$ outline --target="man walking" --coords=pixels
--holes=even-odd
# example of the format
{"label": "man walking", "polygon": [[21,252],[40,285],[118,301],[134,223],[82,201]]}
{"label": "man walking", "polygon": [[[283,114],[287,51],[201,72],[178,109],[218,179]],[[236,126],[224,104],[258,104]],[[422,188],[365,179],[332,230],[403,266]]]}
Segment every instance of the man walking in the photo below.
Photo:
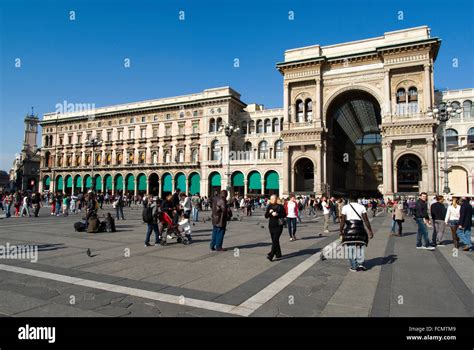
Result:
{"label": "man walking", "polygon": [[442,246],[443,237],[445,229],[445,225],[446,209],[443,203],[445,198],[441,195],[436,197],[437,201],[431,205],[430,209],[432,220],[434,225],[433,226],[432,245],[436,247],[437,246]]}
{"label": "man walking", "polygon": [[198,193],[191,197],[193,198],[191,199],[192,203],[192,218],[193,222],[198,222],[201,202],[200,194]]}
{"label": "man walking", "polygon": [[143,220],[147,225],[147,231],[145,241],[144,243],[145,247],[150,246],[150,238],[153,230],[155,234],[155,246],[159,246],[160,242],[160,238],[158,225],[159,207],[159,203],[157,203],[157,197],[154,197],[148,205],[149,206],[144,207],[143,212]]}
{"label": "man walking", "polygon": [[222,251],[226,251],[226,249],[222,247],[223,243],[223,240],[227,224],[231,217],[232,213],[228,206],[227,201],[227,196],[228,194],[226,190],[222,190],[218,199],[217,198],[212,208],[212,219],[213,229],[211,241],[210,246],[211,250]]}
{"label": "man walking", "polygon": [[323,210],[324,220],[324,233],[329,233],[329,226],[328,228],[329,222],[330,208],[328,203],[327,201],[327,197],[323,195],[321,205]]}
{"label": "man walking", "polygon": [[123,194],[121,193],[119,193],[117,198],[115,202],[114,201],[116,212],[116,216],[118,221],[120,218],[120,216],[122,220],[125,220],[123,212],[124,203]]}
{"label": "man walking", "polygon": [[472,247],[471,237],[472,217],[472,212],[473,212],[469,197],[463,197],[463,199],[460,210],[459,228],[457,233],[461,241],[461,242],[465,244],[464,251],[469,251]]}
{"label": "man walking", "polygon": [[[418,226],[417,237],[416,249],[421,249],[434,250],[436,247],[431,246],[429,240],[427,226],[427,224],[430,224],[427,207],[427,192],[422,192],[419,198],[416,203],[415,208],[415,219]],[[422,238],[426,244],[422,247]]]}

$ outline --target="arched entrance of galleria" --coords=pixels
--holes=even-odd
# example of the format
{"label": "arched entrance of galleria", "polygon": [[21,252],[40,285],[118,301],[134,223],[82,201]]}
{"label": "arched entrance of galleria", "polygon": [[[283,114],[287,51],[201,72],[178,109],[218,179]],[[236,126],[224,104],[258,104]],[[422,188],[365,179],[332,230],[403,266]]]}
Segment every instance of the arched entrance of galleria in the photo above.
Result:
{"label": "arched entrance of galleria", "polygon": [[357,192],[361,195],[370,196],[380,196],[379,187],[383,182],[382,163],[382,154],[380,126],[382,122],[380,104],[374,96],[363,90],[354,89],[340,93],[331,102],[327,110],[326,117],[328,129],[326,136],[326,145],[328,152],[326,159],[328,170],[328,181],[331,195],[344,195],[350,192]]}

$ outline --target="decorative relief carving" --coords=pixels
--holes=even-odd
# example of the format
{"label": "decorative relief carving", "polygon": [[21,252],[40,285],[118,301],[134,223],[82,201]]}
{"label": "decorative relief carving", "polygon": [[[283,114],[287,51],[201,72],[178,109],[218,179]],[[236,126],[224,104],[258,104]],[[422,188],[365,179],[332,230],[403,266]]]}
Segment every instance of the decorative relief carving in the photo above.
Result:
{"label": "decorative relief carving", "polygon": [[328,86],[333,85],[334,85],[363,82],[372,81],[383,81],[384,77],[384,73],[371,73],[373,74],[368,74],[354,75],[350,77],[328,78],[324,79],[324,84]]}
{"label": "decorative relief carving", "polygon": [[285,78],[287,79],[291,79],[305,77],[317,75],[321,74],[319,70],[307,70],[305,71],[300,71],[288,73],[285,74]]}
{"label": "decorative relief carving", "polygon": [[392,57],[388,58],[385,60],[385,64],[395,64],[400,63],[411,62],[430,59],[429,58],[429,54],[427,53],[420,53],[420,54],[405,56]]}

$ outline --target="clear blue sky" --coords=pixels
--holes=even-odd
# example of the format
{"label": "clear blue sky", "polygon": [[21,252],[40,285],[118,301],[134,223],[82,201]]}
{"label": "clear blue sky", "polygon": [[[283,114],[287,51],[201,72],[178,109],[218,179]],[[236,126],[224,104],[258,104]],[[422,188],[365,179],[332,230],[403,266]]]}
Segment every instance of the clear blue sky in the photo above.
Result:
{"label": "clear blue sky", "polygon": [[[437,87],[453,89],[474,87],[474,6],[472,1],[403,1],[315,1],[277,0],[259,1],[217,0],[107,1],[44,1],[0,0],[0,123],[0,169],[8,170],[15,155],[20,149],[23,135],[23,119],[33,105],[38,114],[54,111],[56,103],[95,103],[96,107],[112,104],[198,92],[206,88],[229,85],[241,93],[243,101],[261,103],[268,107],[282,107],[282,79],[274,64],[283,60],[284,49],[317,44],[326,45],[384,35],[383,32],[423,25],[431,27],[432,35],[442,38],[442,46],[436,63],[435,78]],[[69,21],[69,11],[76,11],[76,21]],[[180,21],[177,14],[181,10],[185,10],[185,21]],[[127,70],[123,64],[125,58],[131,59],[131,67]],[[287,13],[294,10],[295,20],[289,22]],[[233,68],[234,57],[240,59],[240,68]],[[21,68],[15,68],[15,58],[21,58]],[[453,57],[459,60],[459,68],[452,67]],[[403,11],[404,20],[398,20],[399,11]]]}

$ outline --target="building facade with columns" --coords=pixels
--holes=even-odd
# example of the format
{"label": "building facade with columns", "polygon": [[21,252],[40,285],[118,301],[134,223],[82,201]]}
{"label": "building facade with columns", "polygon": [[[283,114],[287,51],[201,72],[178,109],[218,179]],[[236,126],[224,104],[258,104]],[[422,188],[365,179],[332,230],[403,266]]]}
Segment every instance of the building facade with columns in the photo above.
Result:
{"label": "building facade with columns", "polygon": [[449,119],[445,126],[441,126],[438,130],[438,156],[440,169],[438,189],[444,189],[445,166],[444,157],[444,132],[446,126],[446,135],[448,174],[448,185],[450,189],[450,193],[457,194],[474,193],[473,183],[474,165],[474,110],[473,106],[474,98],[474,89],[457,90],[437,91],[435,96],[437,105],[450,102],[454,109],[460,108],[462,110],[461,114]]}
{"label": "building facade with columns", "polygon": [[[98,108],[91,112],[45,114],[42,121],[43,135],[41,174],[43,190],[74,192],[90,189],[95,177],[96,191],[144,193],[162,196],[179,188],[184,191],[209,196],[219,189],[229,188],[232,192],[247,195],[306,193],[339,195],[354,191],[370,195],[381,193],[387,196],[424,191],[434,195],[438,190],[438,121],[426,115],[435,98],[433,68],[440,45],[440,39],[431,37],[429,28],[424,26],[386,33],[379,37],[328,46],[313,46],[287,50],[283,61],[275,65],[283,77],[283,108],[265,109],[263,105],[242,103],[239,93],[229,87],[210,89],[195,94]],[[90,146],[85,141],[96,137],[103,141],[97,147]]]}

